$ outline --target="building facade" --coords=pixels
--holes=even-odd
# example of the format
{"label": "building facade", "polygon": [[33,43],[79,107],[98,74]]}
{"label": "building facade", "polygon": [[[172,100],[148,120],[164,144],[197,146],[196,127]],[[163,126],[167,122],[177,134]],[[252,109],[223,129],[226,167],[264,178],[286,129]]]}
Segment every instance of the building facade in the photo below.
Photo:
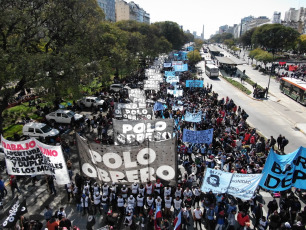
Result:
{"label": "building facade", "polygon": [[272,23],[275,24],[281,24],[281,12],[277,12],[275,11],[272,17]]}
{"label": "building facade", "polygon": [[105,14],[105,19],[109,21],[115,22],[116,21],[115,6],[115,0],[97,0],[98,5],[101,7]]}
{"label": "building facade", "polygon": [[150,14],[148,13],[144,10],[137,4],[133,2],[127,3],[126,1],[122,0],[116,0],[116,7],[115,5],[116,11],[116,21],[127,20],[133,20],[138,22],[150,24]]}
{"label": "building facade", "polygon": [[304,7],[300,7],[300,9],[296,10],[295,8],[291,8],[286,12],[285,13],[285,17],[283,23],[285,25],[297,30],[299,33],[304,34],[306,33],[306,10]]}

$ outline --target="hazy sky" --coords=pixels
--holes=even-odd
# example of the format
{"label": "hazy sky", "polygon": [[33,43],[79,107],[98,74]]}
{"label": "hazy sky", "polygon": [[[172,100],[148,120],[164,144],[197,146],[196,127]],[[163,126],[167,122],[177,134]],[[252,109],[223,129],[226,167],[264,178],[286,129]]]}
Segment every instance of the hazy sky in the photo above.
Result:
{"label": "hazy sky", "polygon": [[[208,38],[217,31],[219,27],[226,24],[230,26],[234,24],[239,24],[241,18],[251,15],[255,17],[262,16],[266,16],[271,19],[274,12],[275,11],[281,12],[281,18],[284,19],[285,12],[292,8],[306,7],[306,0],[228,0],[210,0],[212,1],[204,0],[132,0],[147,12],[150,16],[151,23],[159,21],[172,21],[176,22],[180,25],[183,25],[183,29],[185,30],[189,29],[191,32],[196,31],[198,36],[202,33],[203,23],[205,27],[204,34],[205,38]],[[130,0],[125,1],[130,2]]]}

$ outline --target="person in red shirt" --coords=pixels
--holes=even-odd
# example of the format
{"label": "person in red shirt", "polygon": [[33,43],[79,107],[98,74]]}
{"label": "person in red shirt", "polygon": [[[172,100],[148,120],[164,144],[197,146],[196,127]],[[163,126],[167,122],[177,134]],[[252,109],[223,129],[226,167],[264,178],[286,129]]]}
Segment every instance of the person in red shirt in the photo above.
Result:
{"label": "person in red shirt", "polygon": [[47,223],[47,229],[50,230],[54,230],[58,229],[59,223],[58,219],[57,221],[53,216]]}
{"label": "person in red shirt", "polygon": [[249,144],[249,140],[251,136],[252,135],[248,132],[250,131],[247,131],[244,136],[244,142],[245,140],[246,144]]}
{"label": "person in red shirt", "polygon": [[248,215],[243,211],[242,211],[238,213],[237,220],[239,225],[239,229],[237,230],[240,230],[244,228],[247,224],[248,223],[250,222],[250,219]]}

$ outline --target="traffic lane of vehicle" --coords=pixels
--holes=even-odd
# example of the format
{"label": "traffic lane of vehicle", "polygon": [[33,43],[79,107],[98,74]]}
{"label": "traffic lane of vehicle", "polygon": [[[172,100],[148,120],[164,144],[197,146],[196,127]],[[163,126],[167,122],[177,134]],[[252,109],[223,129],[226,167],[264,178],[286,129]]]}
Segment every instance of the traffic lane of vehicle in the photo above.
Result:
{"label": "traffic lane of vehicle", "polygon": [[[266,101],[255,101],[250,98],[245,94],[230,84],[226,81],[222,79],[215,80],[208,78],[204,73],[203,75],[204,81],[210,83],[208,84],[213,84],[213,91],[217,92],[220,96],[225,98],[227,96],[232,99],[233,99],[236,104],[246,111],[249,115],[248,122],[265,136],[268,138],[272,135],[276,137],[280,134],[284,135],[289,139],[289,143],[285,150],[289,151],[294,151],[299,147],[304,145],[305,141],[305,136],[300,132],[295,129],[293,124],[286,119],[286,116],[282,116],[278,111],[278,109],[271,105],[276,102]],[[291,141],[291,136],[293,137]]]}

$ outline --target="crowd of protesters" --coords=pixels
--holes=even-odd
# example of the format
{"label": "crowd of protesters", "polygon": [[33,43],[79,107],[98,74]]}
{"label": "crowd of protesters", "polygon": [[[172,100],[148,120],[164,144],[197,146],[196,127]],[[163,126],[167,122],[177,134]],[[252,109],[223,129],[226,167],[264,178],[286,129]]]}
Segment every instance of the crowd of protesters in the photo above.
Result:
{"label": "crowd of protesters", "polygon": [[[182,223],[181,229],[202,229],[202,224],[207,230],[238,229],[249,229],[253,227],[262,230],[269,229],[274,230],[305,229],[306,219],[306,209],[302,210],[300,202],[296,194],[290,191],[280,193],[279,203],[276,199],[268,203],[268,216],[263,215],[263,205],[260,201],[259,188],[251,200],[245,201],[226,194],[202,193],[201,189],[205,168],[211,168],[226,171],[246,174],[251,173],[261,173],[270,149],[274,149],[278,154],[283,154],[288,143],[287,138],[281,135],[275,139],[272,135],[268,140],[258,134],[255,128],[249,126],[247,122],[248,114],[230,98],[219,98],[217,93],[213,92],[213,86],[208,84],[202,88],[186,88],[184,81],[192,78],[189,72],[180,73],[180,83],[174,86],[168,83],[162,83],[159,92],[147,91],[145,96],[153,101],[162,100],[165,105],[165,110],[155,112],[155,118],[173,118],[175,123],[175,130],[177,142],[178,163],[184,168],[180,172],[177,185],[170,185],[165,181],[158,179],[153,182],[149,181],[145,184],[135,183],[131,185],[102,183],[83,176],[78,173],[73,174],[72,165],[70,161],[70,146],[75,144],[73,139],[65,140],[58,138],[51,142],[61,143],[65,154],[71,182],[65,186],[67,202],[75,204],[76,210],[81,215],[88,216],[86,229],[93,229],[96,218],[104,217],[104,222],[109,228],[120,229],[120,225],[132,229],[172,229],[173,222],[181,211]],[[112,128],[113,111],[115,102],[124,103],[128,101],[128,94],[125,90],[114,92],[104,89],[95,95],[105,99],[105,103],[102,109],[93,111],[93,116],[69,129],[73,129],[81,135],[91,135],[99,144],[113,144],[114,142],[108,131]],[[65,212],[64,208],[46,206],[44,214],[47,229],[75,229]],[[191,144],[182,142],[183,129],[200,130],[214,129],[212,144]],[[186,122],[183,117],[187,111],[193,113],[202,111],[202,120],[196,123]],[[57,194],[52,177],[46,177],[49,194]],[[167,89],[175,88],[183,90],[183,97],[175,97],[167,93]],[[16,180],[11,176],[11,189],[13,197],[16,189],[20,193]],[[160,208],[162,212],[162,217],[155,220],[155,211]],[[182,105],[184,110],[171,110],[174,105]],[[5,196],[7,192],[0,183],[1,197]],[[137,84],[139,76],[126,81]],[[72,103],[71,109],[76,110],[80,109],[76,103]],[[160,64],[153,69],[163,71]]]}

